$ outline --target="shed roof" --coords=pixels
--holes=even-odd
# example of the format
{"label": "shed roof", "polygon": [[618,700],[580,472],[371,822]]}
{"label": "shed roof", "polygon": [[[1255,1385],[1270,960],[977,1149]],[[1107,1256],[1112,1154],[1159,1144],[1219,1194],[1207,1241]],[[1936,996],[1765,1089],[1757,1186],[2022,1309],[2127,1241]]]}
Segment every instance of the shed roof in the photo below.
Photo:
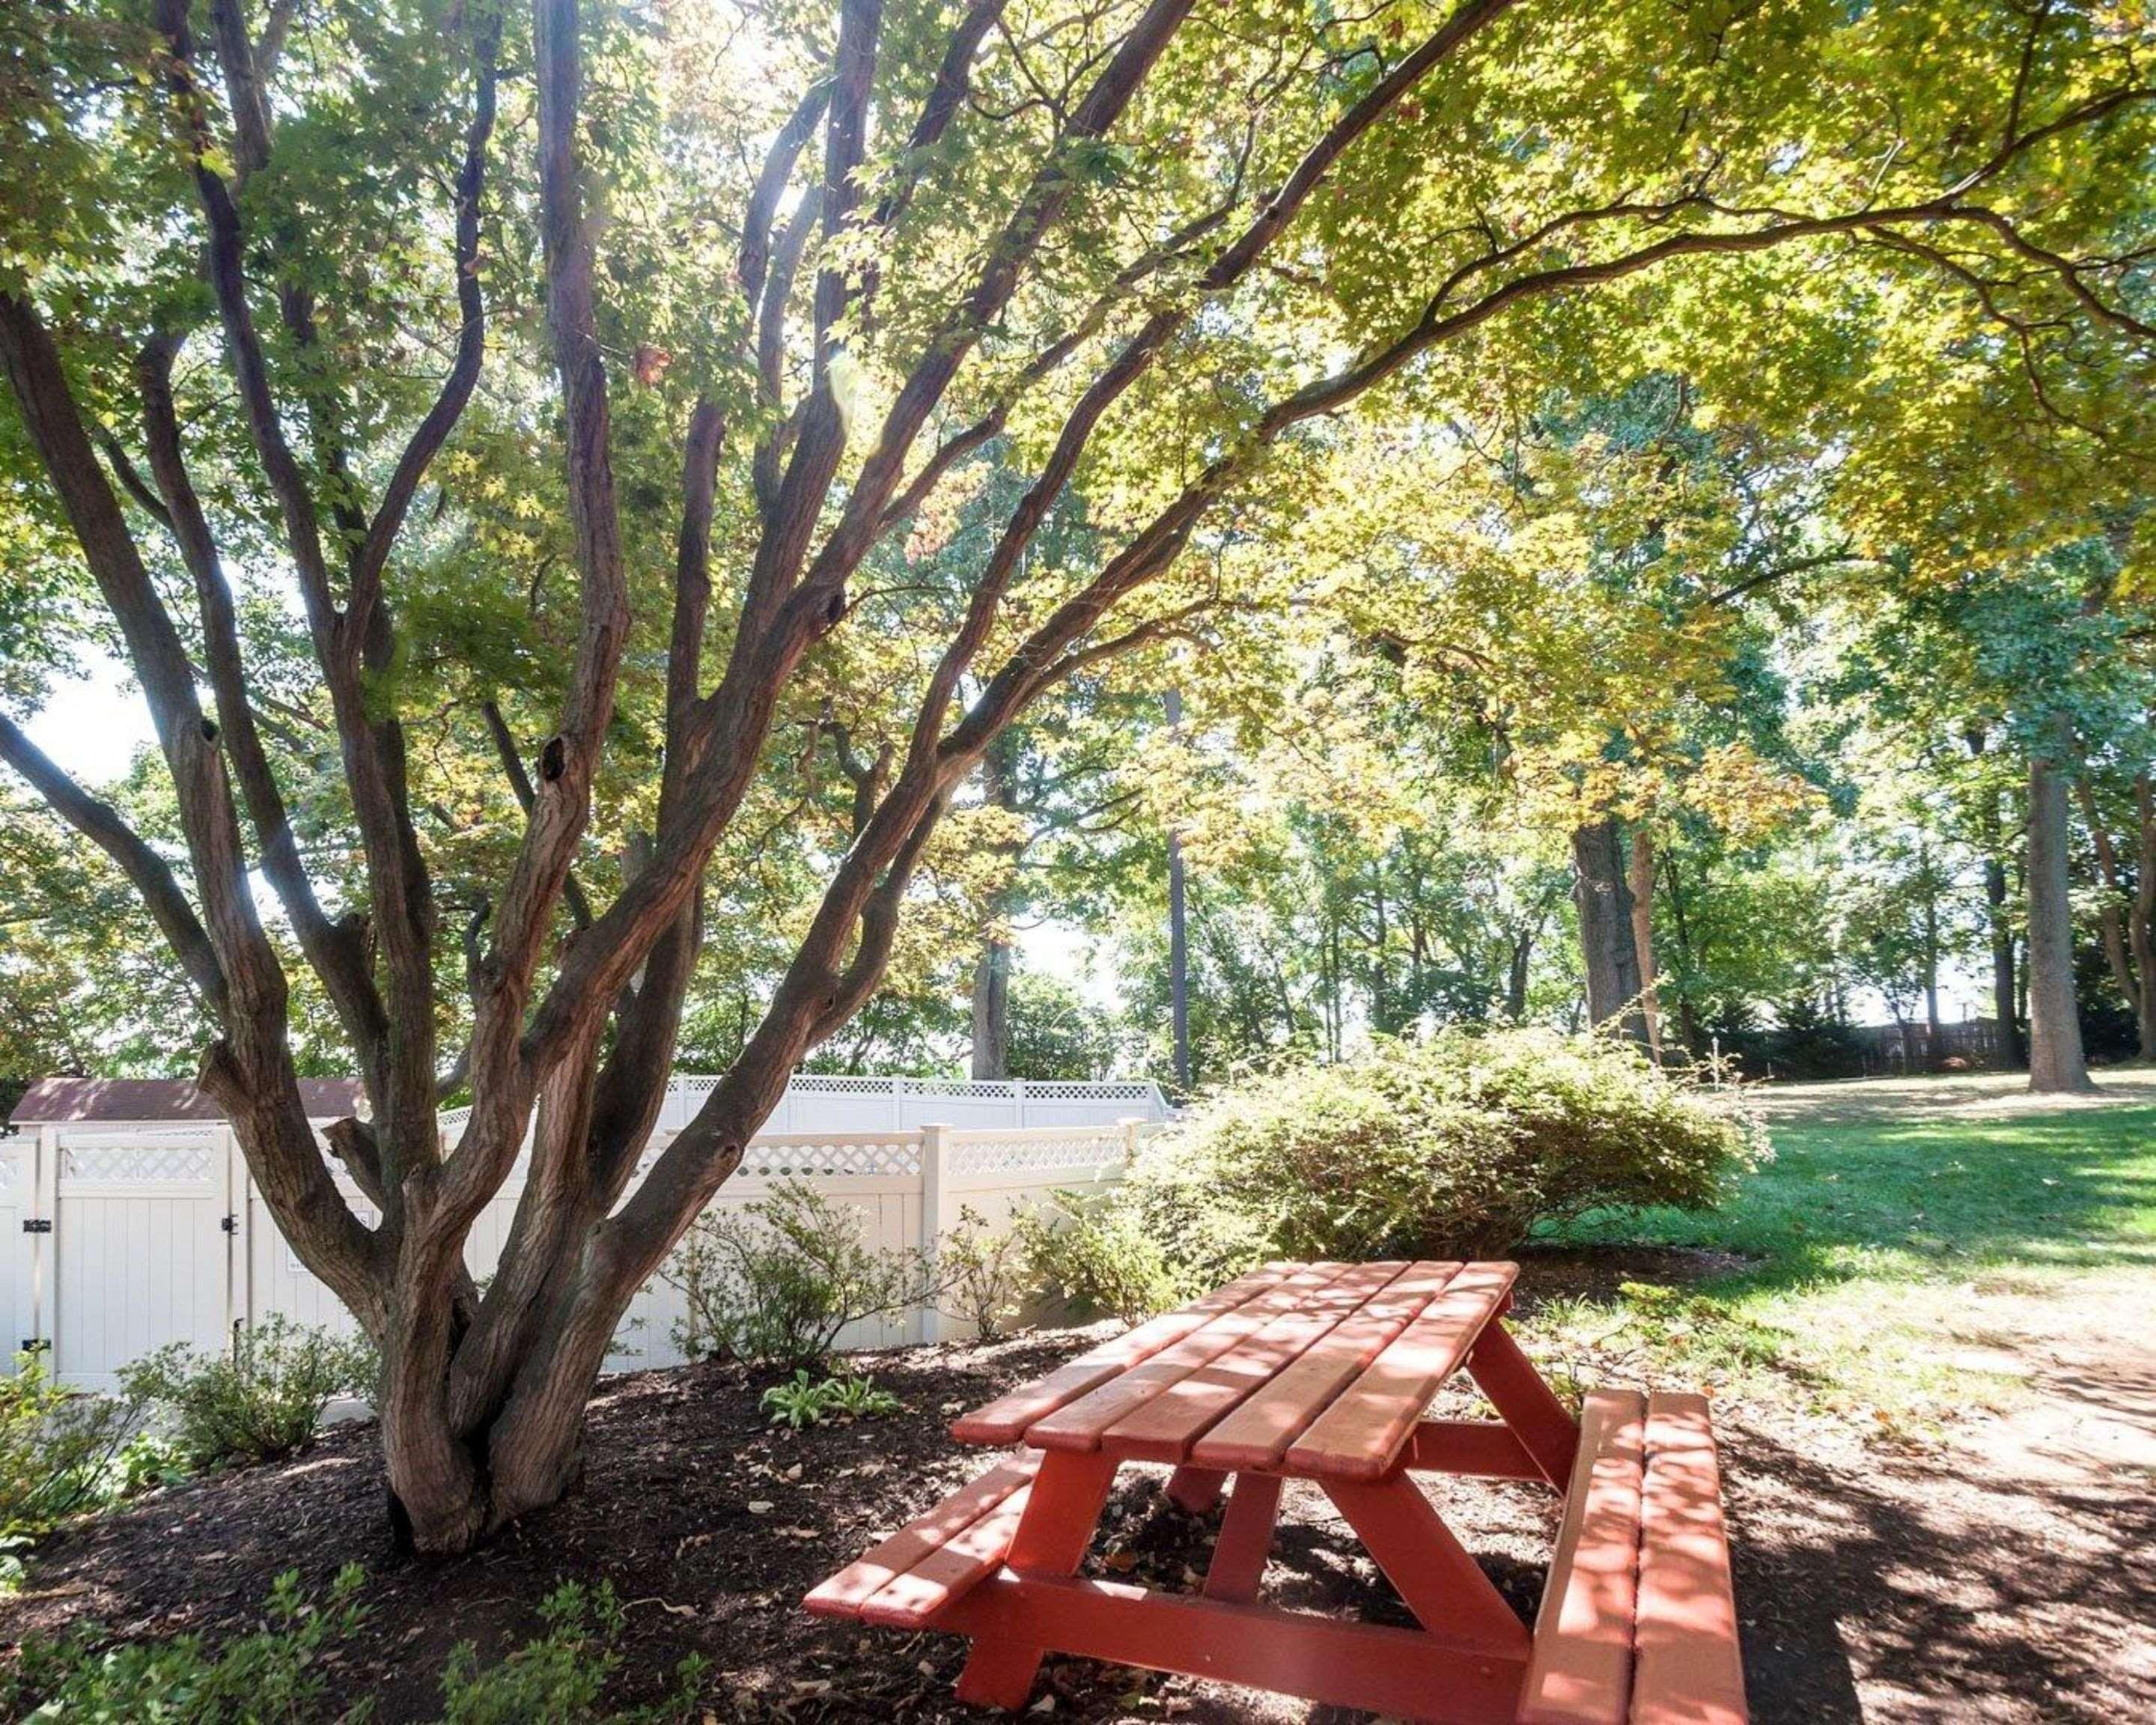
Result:
{"label": "shed roof", "polygon": [[[13,1110],[11,1118],[16,1125],[81,1122],[218,1121],[225,1117],[218,1104],[191,1081],[179,1079],[46,1077],[34,1081]],[[300,1079],[299,1084],[310,1119],[337,1119],[354,1113],[360,1105],[362,1088],[356,1079]]]}

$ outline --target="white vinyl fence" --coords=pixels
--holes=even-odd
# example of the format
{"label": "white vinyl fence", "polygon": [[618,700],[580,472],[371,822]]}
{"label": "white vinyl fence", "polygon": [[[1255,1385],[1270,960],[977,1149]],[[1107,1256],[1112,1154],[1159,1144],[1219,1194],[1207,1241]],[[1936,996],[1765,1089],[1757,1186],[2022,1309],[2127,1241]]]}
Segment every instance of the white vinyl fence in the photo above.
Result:
{"label": "white vinyl fence", "polygon": [[[301,1322],[351,1327],[339,1301],[298,1261],[259,1198],[228,1127],[205,1123],[47,1125],[0,1142],[0,1343],[42,1347],[59,1380],[88,1390],[115,1388],[122,1366],[172,1342],[213,1351],[227,1346],[235,1327],[279,1312]],[[966,1083],[915,1080],[800,1077],[712,1207],[752,1204],[782,1179],[798,1179],[860,1214],[866,1239],[877,1247],[934,1247],[969,1205],[995,1226],[1057,1189],[1111,1183],[1140,1132],[1167,1111],[1152,1084]],[[657,1277],[637,1295],[607,1363],[612,1371],[680,1363],[674,1328],[685,1311],[680,1291]],[[473,1228],[466,1254],[475,1276],[492,1271],[521,1192],[521,1164]],[[860,1348],[936,1339],[954,1330],[949,1318],[921,1309],[853,1328],[840,1345]],[[677,1077],[643,1166],[647,1168],[699,1104],[711,1080]],[[339,1181],[363,1220],[374,1217],[355,1189]]]}

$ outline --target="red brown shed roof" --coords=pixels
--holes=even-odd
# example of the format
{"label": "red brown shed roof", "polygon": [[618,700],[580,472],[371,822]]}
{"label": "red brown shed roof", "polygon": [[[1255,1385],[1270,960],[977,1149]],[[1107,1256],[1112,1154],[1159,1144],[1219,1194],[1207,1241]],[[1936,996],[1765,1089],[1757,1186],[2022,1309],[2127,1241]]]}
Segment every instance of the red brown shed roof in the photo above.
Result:
{"label": "red brown shed roof", "polygon": [[[191,1081],[177,1079],[45,1077],[33,1082],[11,1112],[14,1124],[100,1122],[217,1121],[225,1117],[218,1104]],[[300,1086],[311,1119],[332,1119],[352,1114],[361,1104],[362,1089],[357,1079],[300,1079]]]}

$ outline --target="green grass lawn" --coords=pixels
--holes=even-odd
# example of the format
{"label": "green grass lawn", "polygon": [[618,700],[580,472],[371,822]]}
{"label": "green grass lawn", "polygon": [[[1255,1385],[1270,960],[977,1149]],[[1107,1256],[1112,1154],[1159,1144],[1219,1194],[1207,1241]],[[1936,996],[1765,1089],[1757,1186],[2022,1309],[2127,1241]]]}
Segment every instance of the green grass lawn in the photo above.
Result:
{"label": "green grass lawn", "polygon": [[2125,1286],[2140,1286],[2156,1301],[2156,1107],[2126,1106],[1987,1120],[1778,1123],[1774,1161],[1743,1178],[1732,1200],[1714,1213],[1597,1213],[1551,1233],[1550,1243],[1588,1247],[1682,1247],[1739,1255],[1744,1263],[1681,1289],[1628,1282],[1617,1300],[1553,1301],[1532,1326],[1545,1351],[1563,1358],[1585,1352],[1599,1371],[1623,1363],[1652,1379],[1703,1378],[1733,1393],[1794,1396],[1819,1408],[1862,1411],[1890,1424],[1923,1423],[1974,1399],[1996,1404],[2014,1394],[2014,1377],[1990,1368],[1983,1345],[1986,1333],[2025,1330],[2032,1302],[2061,1307],[2082,1293],[2104,1306]]}

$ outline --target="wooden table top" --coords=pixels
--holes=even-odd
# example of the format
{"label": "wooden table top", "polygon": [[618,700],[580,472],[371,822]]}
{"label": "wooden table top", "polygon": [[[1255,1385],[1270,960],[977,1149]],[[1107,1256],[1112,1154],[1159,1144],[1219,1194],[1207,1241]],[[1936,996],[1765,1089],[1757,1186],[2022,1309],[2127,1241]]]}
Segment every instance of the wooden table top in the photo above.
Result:
{"label": "wooden table top", "polygon": [[1372,1480],[1393,1469],[1434,1394],[1465,1361],[1483,1329],[1507,1307],[1518,1267],[1511,1262],[1271,1263],[1183,1307],[1142,1324],[953,1423],[953,1435],[968,1443],[1077,1451],[1232,1471],[1277,1471],[1317,1479]]}

